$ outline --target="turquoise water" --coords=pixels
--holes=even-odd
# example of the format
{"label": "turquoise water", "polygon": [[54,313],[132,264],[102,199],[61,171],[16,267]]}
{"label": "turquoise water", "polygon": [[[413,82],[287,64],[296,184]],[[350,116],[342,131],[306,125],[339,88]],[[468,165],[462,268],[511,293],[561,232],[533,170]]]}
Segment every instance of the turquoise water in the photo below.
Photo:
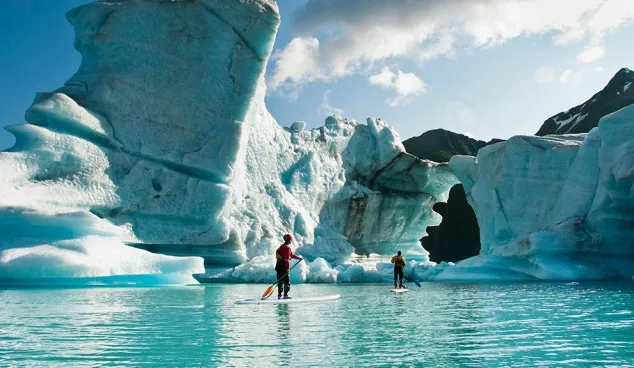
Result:
{"label": "turquoise water", "polygon": [[464,284],[422,283],[422,289],[398,295],[388,292],[389,285],[294,285],[291,293],[297,297],[336,294],[343,295],[339,301],[313,304],[278,305],[235,305],[235,300],[257,297],[267,285],[215,285],[167,288],[0,289],[0,366],[33,367],[37,366],[108,367],[221,367],[314,366],[324,367],[395,366],[505,366],[523,367],[567,365],[572,366],[634,366],[634,283],[596,283]]}

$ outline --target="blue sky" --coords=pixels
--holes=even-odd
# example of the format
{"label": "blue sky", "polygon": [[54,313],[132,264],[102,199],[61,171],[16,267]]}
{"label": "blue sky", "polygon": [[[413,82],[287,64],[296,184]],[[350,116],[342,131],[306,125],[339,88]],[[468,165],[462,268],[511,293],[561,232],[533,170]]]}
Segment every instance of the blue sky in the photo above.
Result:
{"label": "blue sky", "polygon": [[[267,106],[281,125],[287,126],[296,120],[305,120],[310,128],[320,126],[328,114],[335,113],[361,121],[368,117],[382,117],[395,127],[403,140],[437,127],[467,134],[483,140],[535,133],[545,119],[582,102],[601,89],[620,67],[634,67],[631,45],[634,34],[634,0],[449,0],[445,1],[381,0],[279,0],[282,23],[267,71]],[[73,47],[73,30],[63,16],[67,10],[89,0],[1,0],[0,5],[0,49],[2,53],[0,60],[0,126],[20,123],[36,92],[54,90],[72,75],[79,65],[80,57]],[[10,146],[14,139],[4,130],[0,135],[0,149]]]}

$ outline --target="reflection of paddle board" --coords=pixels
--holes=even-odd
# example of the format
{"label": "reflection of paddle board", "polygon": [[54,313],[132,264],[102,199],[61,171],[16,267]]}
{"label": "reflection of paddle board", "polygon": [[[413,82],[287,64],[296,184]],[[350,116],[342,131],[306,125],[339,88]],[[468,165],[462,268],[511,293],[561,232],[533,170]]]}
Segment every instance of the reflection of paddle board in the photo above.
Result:
{"label": "reflection of paddle board", "polygon": [[391,292],[397,293],[401,293],[410,291],[410,289],[406,288],[399,288],[395,289],[390,289]]}
{"label": "reflection of paddle board", "polygon": [[277,299],[273,298],[264,300],[258,299],[250,299],[234,302],[237,304],[285,304],[304,303],[317,302],[330,301],[335,300],[340,298],[339,294],[335,295],[316,297],[299,298],[287,299]]}

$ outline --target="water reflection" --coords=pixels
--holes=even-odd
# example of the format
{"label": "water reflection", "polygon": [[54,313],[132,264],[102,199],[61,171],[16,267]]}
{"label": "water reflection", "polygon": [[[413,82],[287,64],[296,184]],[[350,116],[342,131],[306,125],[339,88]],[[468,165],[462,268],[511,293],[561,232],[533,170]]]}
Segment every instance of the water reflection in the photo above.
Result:
{"label": "water reflection", "polygon": [[[442,350],[450,352],[440,360],[443,365],[458,366],[470,366],[477,362],[476,357],[471,355],[483,342],[479,339],[485,334],[480,330],[484,319],[482,315],[482,305],[476,295],[481,291],[473,284],[447,284],[443,294],[443,301],[441,305],[448,313],[442,313],[442,318],[437,332],[440,337],[435,342],[440,345]],[[484,363],[480,360],[476,365]]]}
{"label": "water reflection", "polygon": [[292,329],[290,321],[289,305],[280,304],[275,306],[277,315],[277,332],[279,347],[279,355],[278,353],[279,360],[277,364],[279,366],[290,366],[293,359],[292,350],[289,348],[292,343],[290,336]]}

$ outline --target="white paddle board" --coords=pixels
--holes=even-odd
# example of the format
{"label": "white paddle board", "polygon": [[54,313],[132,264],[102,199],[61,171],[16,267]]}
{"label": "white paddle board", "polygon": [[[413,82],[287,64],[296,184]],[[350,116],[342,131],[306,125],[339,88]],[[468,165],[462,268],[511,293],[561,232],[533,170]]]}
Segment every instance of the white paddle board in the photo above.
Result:
{"label": "white paddle board", "polygon": [[339,294],[334,295],[315,297],[300,298],[284,299],[277,299],[273,297],[264,300],[258,299],[250,299],[238,301],[234,302],[237,304],[287,304],[304,303],[317,302],[330,301],[335,300],[340,298]]}
{"label": "white paddle board", "polygon": [[410,289],[406,288],[398,288],[394,289],[390,289],[391,292],[397,293],[401,293],[410,291]]}

